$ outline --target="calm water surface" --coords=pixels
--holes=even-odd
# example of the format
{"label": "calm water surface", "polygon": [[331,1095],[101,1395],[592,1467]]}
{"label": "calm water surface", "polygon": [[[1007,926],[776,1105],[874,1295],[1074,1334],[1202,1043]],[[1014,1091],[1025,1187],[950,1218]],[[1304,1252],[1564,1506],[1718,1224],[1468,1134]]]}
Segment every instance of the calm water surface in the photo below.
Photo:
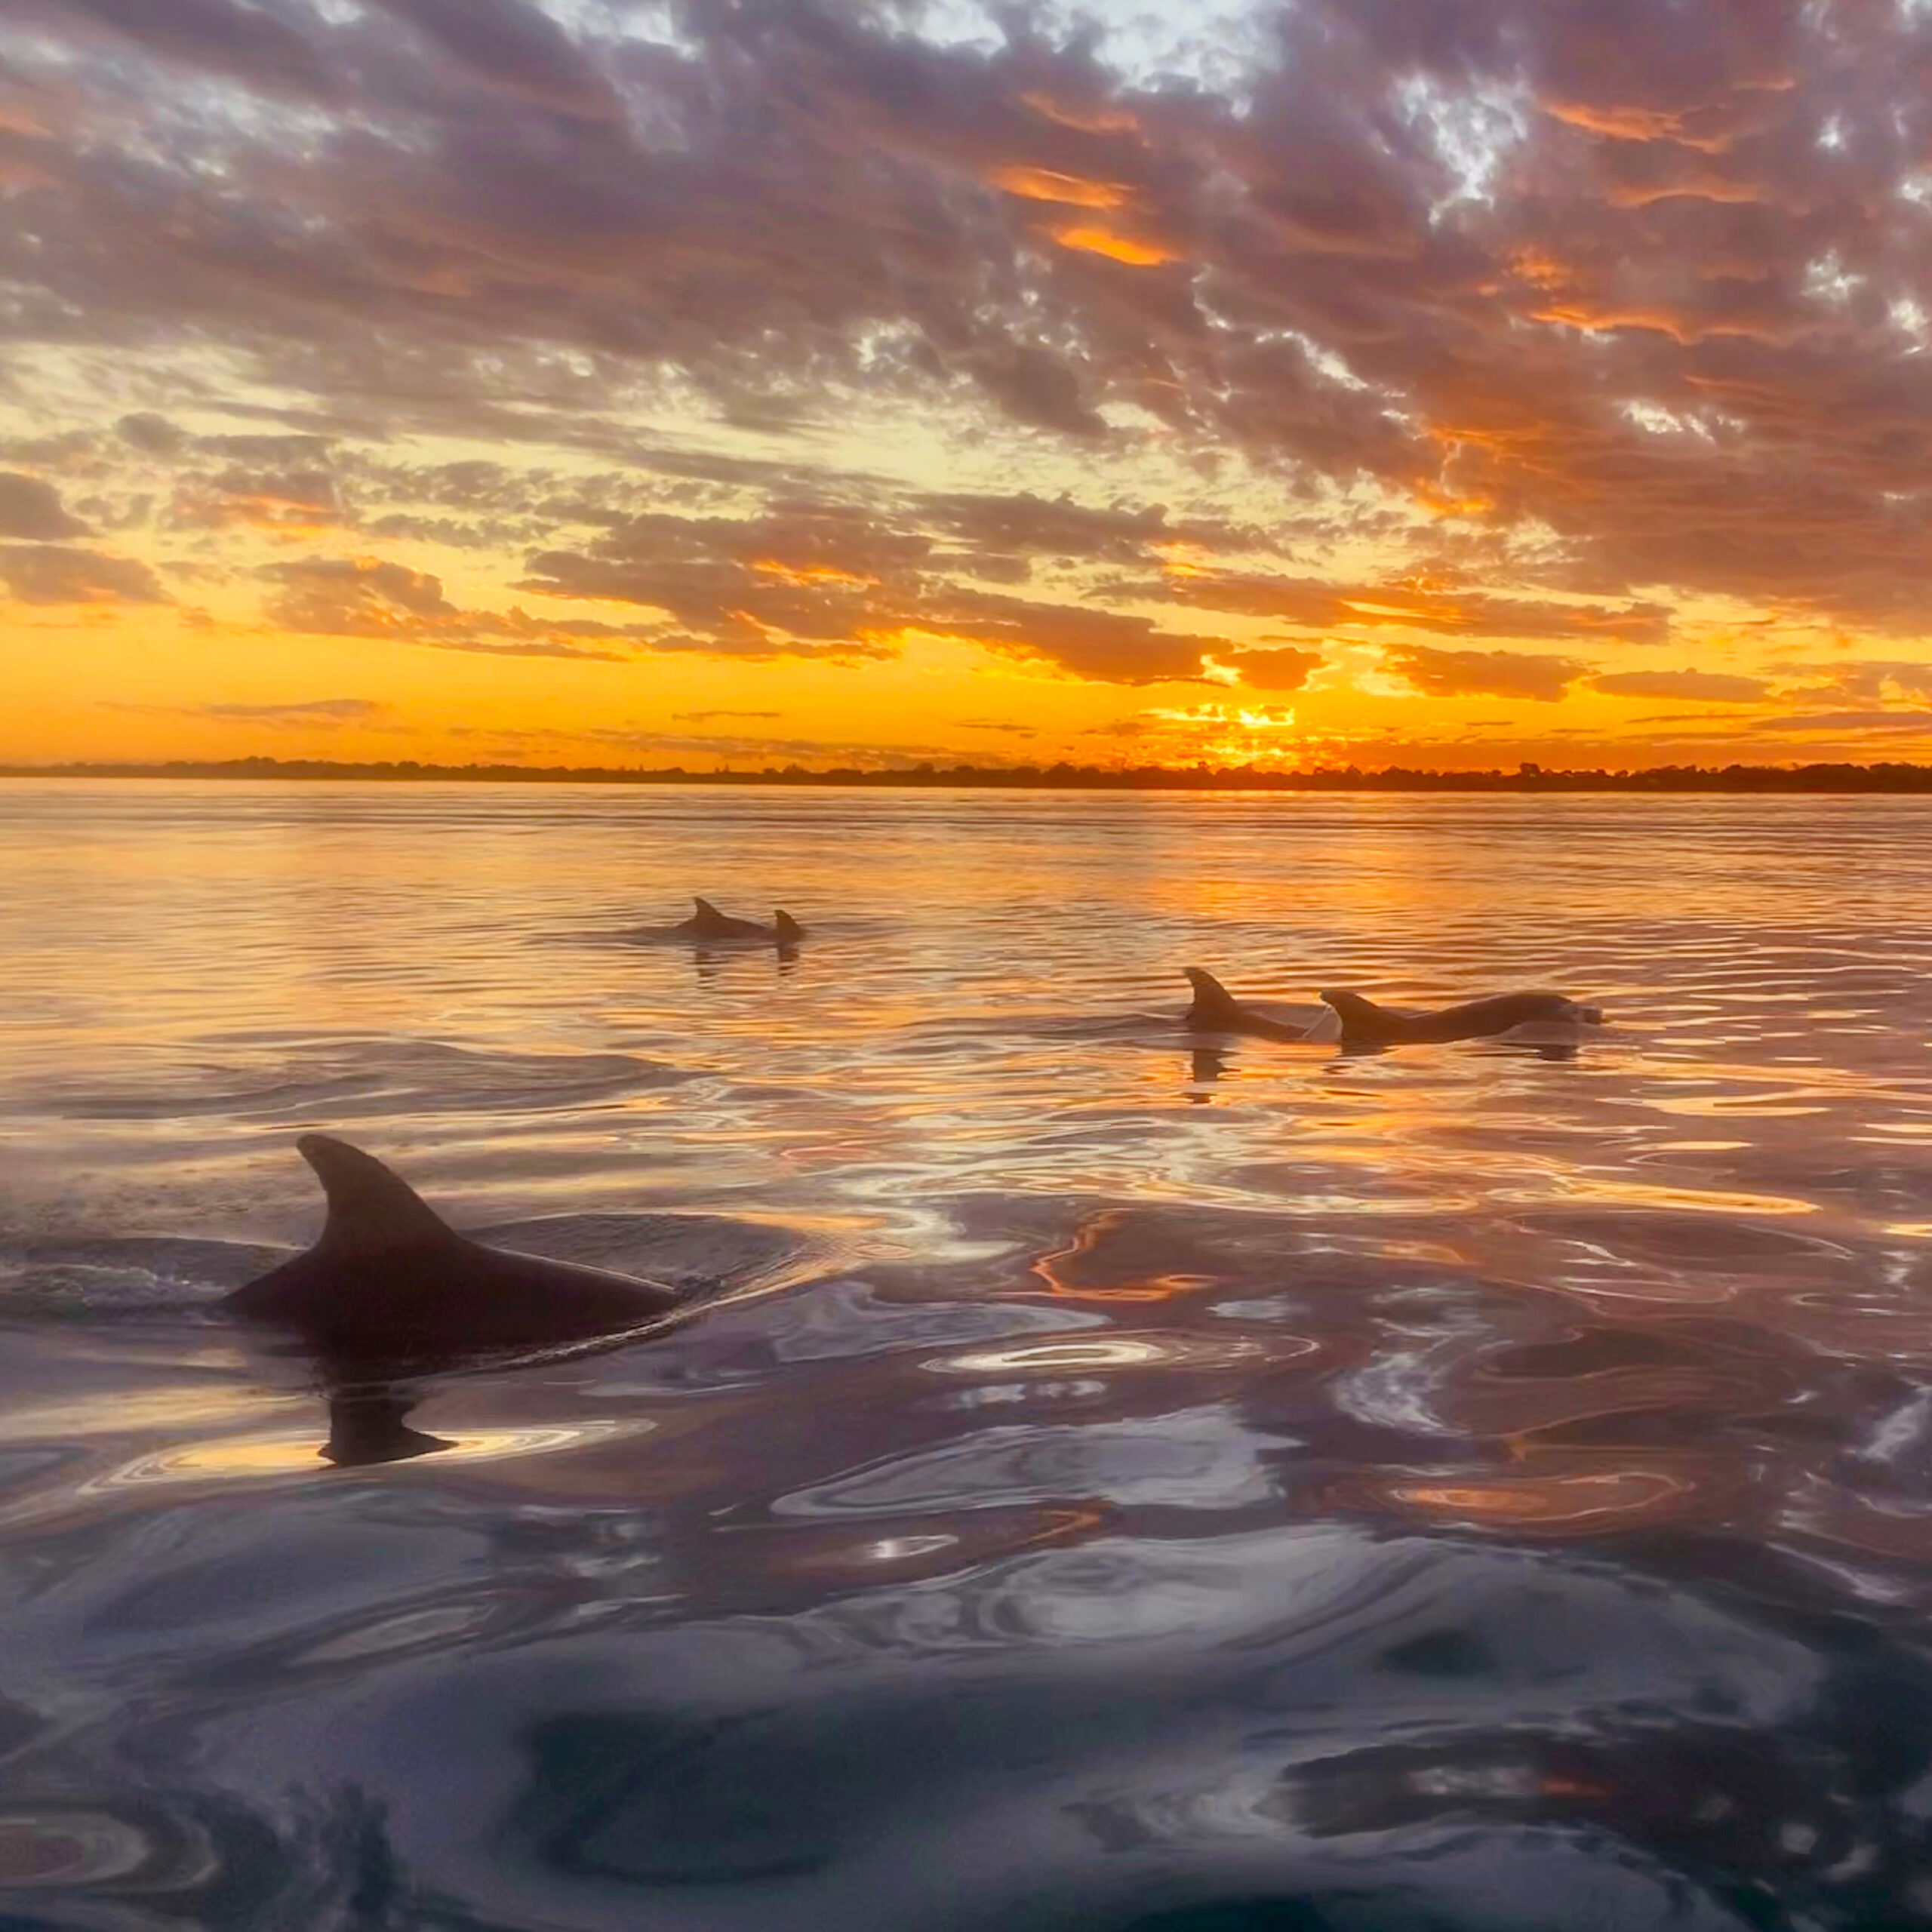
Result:
{"label": "calm water surface", "polygon": [[[1179,797],[129,783],[0,790],[0,1927],[497,1932],[1438,1932],[1443,1928],[1932,1926],[1932,809],[1915,800]],[[702,1312],[652,1340],[425,1380],[408,1422],[447,1446],[415,1460],[331,1468],[313,1374],[224,1324],[210,1304],[317,1230],[320,1199],[292,1143],[312,1127],[356,1140],[505,1244],[689,1283]],[[1569,1058],[1484,1042],[1362,1056],[1256,1042],[1197,1055],[1174,1027],[1188,963],[1283,1002],[1337,983],[1420,1003],[1543,984],[1600,1000],[1614,1023]],[[798,955],[638,942],[697,893],[811,929]]]}

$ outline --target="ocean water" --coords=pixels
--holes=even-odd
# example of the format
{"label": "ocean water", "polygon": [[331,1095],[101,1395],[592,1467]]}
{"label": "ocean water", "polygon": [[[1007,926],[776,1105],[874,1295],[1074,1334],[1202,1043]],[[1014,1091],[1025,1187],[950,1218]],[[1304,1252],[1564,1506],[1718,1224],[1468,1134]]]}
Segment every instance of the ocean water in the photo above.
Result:
{"label": "ocean water", "polygon": [[[1932,807],[1891,799],[1182,796],[133,783],[0,787],[0,1927],[468,1932],[1419,1932],[1932,1924]],[[314,1366],[226,1322],[213,1304],[318,1229],[320,1197],[293,1143],[318,1128],[388,1159],[463,1228],[687,1287],[691,1317],[637,1340],[432,1371],[388,1394],[404,1460],[338,1426]],[[1484,1041],[1368,1054],[1252,1041],[1197,1051],[1177,1027],[1189,963],[1284,1003],[1338,983],[1417,1004],[1548,985],[1601,1002],[1610,1023],[1577,1050]],[[697,894],[808,927],[796,954],[652,940]]]}

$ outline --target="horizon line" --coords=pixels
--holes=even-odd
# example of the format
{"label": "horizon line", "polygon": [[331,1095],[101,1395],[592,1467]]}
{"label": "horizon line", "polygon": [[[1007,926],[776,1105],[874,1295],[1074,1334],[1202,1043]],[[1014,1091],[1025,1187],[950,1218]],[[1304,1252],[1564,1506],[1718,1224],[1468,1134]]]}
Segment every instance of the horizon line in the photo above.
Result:
{"label": "horizon line", "polygon": [[1090,767],[1060,761],[1049,766],[940,766],[929,763],[885,768],[774,767],[746,771],[605,766],[527,766],[501,764],[445,764],[416,761],[343,761],[254,757],[224,760],[69,761],[47,764],[0,764],[0,778],[205,779],[325,781],[795,786],[1115,790],[1678,790],[1932,792],[1932,766],[1904,761],[1815,761],[1800,765],[1663,765],[1637,768],[1554,768],[1524,761],[1515,768],[1459,771],[1395,766],[1261,772],[1244,767]]}

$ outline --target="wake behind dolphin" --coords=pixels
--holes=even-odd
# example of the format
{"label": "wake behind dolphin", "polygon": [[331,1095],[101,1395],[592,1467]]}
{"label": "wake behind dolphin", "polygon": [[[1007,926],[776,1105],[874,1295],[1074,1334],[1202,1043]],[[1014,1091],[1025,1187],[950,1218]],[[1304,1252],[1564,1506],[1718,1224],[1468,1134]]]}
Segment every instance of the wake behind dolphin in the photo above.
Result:
{"label": "wake behind dolphin", "polygon": [[610,1334],[645,1324],[678,1306],[681,1297],[667,1285],[610,1272],[486,1247],[458,1234],[397,1175],[373,1156],[328,1135],[307,1134],[296,1145],[322,1184],[328,1206],[323,1232],[308,1251],[226,1296],[220,1306],[243,1321],[291,1332],[319,1356],[364,1364],[534,1347]]}

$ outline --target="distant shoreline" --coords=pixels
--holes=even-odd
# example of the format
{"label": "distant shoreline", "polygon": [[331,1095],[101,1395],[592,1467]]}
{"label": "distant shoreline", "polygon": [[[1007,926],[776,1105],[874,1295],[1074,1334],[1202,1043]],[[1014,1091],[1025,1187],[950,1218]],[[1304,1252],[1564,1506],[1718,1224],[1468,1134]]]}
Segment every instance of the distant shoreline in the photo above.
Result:
{"label": "distant shoreline", "polygon": [[613,768],[340,762],[253,758],[229,761],[0,765],[0,779],[134,779],[543,784],[651,785],[1197,792],[1682,792],[1842,794],[1932,794],[1932,765],[1815,764],[1798,767],[1660,767],[1626,771],[1549,770],[1528,764],[1509,771],[1441,772],[1401,768],[1264,774],[1235,768],[1103,770],[1070,766],[995,768],[918,766],[888,771],[775,769],[741,772]]}

